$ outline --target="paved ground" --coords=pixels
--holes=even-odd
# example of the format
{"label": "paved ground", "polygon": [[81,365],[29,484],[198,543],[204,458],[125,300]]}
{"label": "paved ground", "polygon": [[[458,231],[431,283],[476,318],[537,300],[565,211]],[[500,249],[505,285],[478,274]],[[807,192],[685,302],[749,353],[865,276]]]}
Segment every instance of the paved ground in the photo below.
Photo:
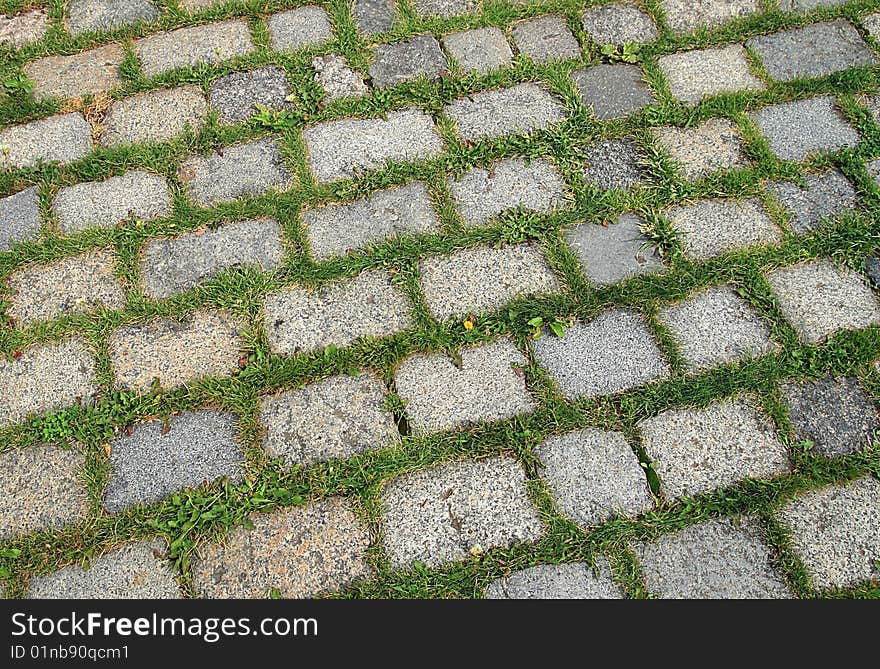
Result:
{"label": "paved ground", "polygon": [[1,0],[0,37],[0,587],[7,597],[850,597],[880,596],[880,449],[874,445],[880,382],[880,3],[873,0],[654,0],[646,3],[468,0],[337,0],[302,7],[283,0],[53,0],[44,8],[26,0]]}

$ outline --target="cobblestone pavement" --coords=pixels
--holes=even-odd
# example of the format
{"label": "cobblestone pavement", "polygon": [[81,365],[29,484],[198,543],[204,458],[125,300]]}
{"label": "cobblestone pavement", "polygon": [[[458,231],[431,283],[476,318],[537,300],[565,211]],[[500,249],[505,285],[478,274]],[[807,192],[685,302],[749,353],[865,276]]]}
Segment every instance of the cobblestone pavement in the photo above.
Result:
{"label": "cobblestone pavement", "polygon": [[785,597],[880,597],[880,417],[880,3],[876,0],[653,0],[602,3],[580,0],[334,0],[302,6],[279,0],[0,0],[0,591],[7,597]]}

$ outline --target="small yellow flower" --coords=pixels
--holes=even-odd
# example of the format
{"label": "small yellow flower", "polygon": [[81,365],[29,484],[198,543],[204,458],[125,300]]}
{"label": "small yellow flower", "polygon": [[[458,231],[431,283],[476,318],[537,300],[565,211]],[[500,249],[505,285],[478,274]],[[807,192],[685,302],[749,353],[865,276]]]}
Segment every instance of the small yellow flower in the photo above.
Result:
{"label": "small yellow flower", "polygon": [[469,319],[464,321],[464,326],[465,330],[471,330],[474,326],[474,322]]}

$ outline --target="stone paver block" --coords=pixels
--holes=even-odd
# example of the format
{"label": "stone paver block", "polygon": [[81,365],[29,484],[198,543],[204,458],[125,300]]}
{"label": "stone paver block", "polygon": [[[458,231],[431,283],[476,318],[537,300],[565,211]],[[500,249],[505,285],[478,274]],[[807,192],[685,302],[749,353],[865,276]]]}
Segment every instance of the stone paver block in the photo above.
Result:
{"label": "stone paver block", "polygon": [[79,447],[66,449],[55,445],[40,444],[23,448],[15,448],[0,454],[0,540],[6,540],[17,535],[31,532],[51,530],[82,521],[88,516],[90,504],[86,485],[80,474],[85,464],[85,458]]}
{"label": "stone paver block", "polygon": [[858,199],[854,188],[842,173],[835,168],[821,174],[805,174],[805,187],[801,188],[797,183],[782,181],[768,184],[768,189],[780,204],[788,210],[791,215],[790,224],[793,231],[799,235],[813,231],[836,214],[855,210]]}
{"label": "stone paver block", "polygon": [[413,326],[409,301],[403,292],[393,284],[389,276],[382,271],[368,270],[355,277],[343,279],[325,284],[315,289],[293,286],[265,298],[266,325],[269,344],[273,352],[290,355],[310,352],[330,346],[348,346],[362,337],[385,337]]}
{"label": "stone paver block", "polygon": [[614,394],[669,376],[669,368],[660,351],[653,336],[641,316],[632,310],[621,308],[605,312],[590,322],[577,322],[560,338],[548,332],[533,344],[536,362],[547,370],[566,398],[573,399]]}
{"label": "stone paver block", "polygon": [[650,42],[656,39],[658,35],[657,28],[651,17],[634,4],[622,2],[608,4],[585,11],[582,15],[583,28],[589,35],[594,42],[601,45],[608,44],[622,45],[628,43],[637,43]]}
{"label": "stone paver block", "polygon": [[33,91],[34,96],[39,99],[50,97],[64,98],[103,93],[115,88],[123,83],[118,70],[125,55],[120,44],[110,44],[72,55],[46,57],[27,63],[24,67],[25,75],[34,82]]}
{"label": "stone paver block", "polygon": [[458,461],[435,468],[402,475],[388,483],[382,498],[385,511],[383,518],[384,530],[383,545],[394,568],[404,568],[417,561],[432,567],[467,557],[471,552],[535,541],[541,537],[543,527],[527,494],[525,473],[519,463],[511,457],[498,456],[477,461]]}
{"label": "stone paver block", "polygon": [[689,371],[694,372],[721,365],[758,357],[775,351],[778,347],[770,340],[770,327],[750,305],[741,297],[730,284],[705,290],[679,303],[662,309],[658,317],[675,338]]}
{"label": "stone paver block", "polygon": [[452,317],[466,315],[470,311],[477,314],[496,310],[517,298],[528,296],[559,292],[563,287],[539,248],[531,243],[497,249],[485,246],[465,249],[446,255],[433,256],[420,261],[419,266],[421,288],[428,306],[435,318],[442,321]]}
{"label": "stone paver block", "polygon": [[751,73],[744,48],[738,44],[731,44],[723,47],[675,53],[659,57],[658,63],[668,82],[671,94],[677,99],[690,104],[697,104],[705,97],[725,93],[744,90],[749,91],[765,90],[766,86],[761,80]]}
{"label": "stone paver block", "polygon": [[542,158],[526,162],[520,158],[502,160],[491,165],[489,169],[473,168],[458,178],[448,177],[447,184],[456,207],[466,226],[484,225],[504,211],[520,208],[537,212],[547,212],[567,206],[567,193],[565,183],[554,165]]}
{"label": "stone paver block", "polygon": [[687,180],[698,180],[716,171],[748,167],[748,162],[743,149],[742,138],[735,123],[726,118],[714,118],[703,122],[696,126],[684,128],[670,127],[653,128],[650,130],[659,146],[675,162],[682,177]]}
{"label": "stone paver block", "polygon": [[27,596],[34,599],[175,599],[181,597],[172,562],[164,556],[167,546],[164,540],[132,542],[91,560],[89,567],[85,570],[78,564],[72,564],[48,575],[31,577]]}
{"label": "stone paver block", "polygon": [[487,588],[485,595],[486,599],[548,600],[553,599],[624,599],[622,588],[614,582],[606,559],[599,558],[600,573],[596,575],[588,563],[575,563],[556,565],[541,565],[521,570],[491,583]]}
{"label": "stone paver block", "polygon": [[290,93],[290,86],[283,70],[274,66],[268,66],[245,72],[237,72],[223,77],[214,82],[210,90],[210,99],[211,107],[217,110],[220,124],[233,124],[248,120],[258,112],[257,104],[276,110],[292,109],[292,104],[286,101]]}
{"label": "stone paver block", "polygon": [[423,112],[413,107],[387,113],[385,117],[367,119],[349,118],[326,122],[305,129],[303,134],[309,162],[318,183],[326,183],[340,179],[354,178],[365,171],[384,167],[388,161],[416,161],[425,160],[439,156],[445,148],[432,119]]}
{"label": "stone paver block", "polygon": [[431,35],[417,35],[412,38],[392,43],[380,44],[376,49],[375,60],[369,69],[369,74],[374,86],[381,88],[391,87],[423,77],[433,80],[439,80],[441,72],[446,71],[446,61],[438,41]]}
{"label": "stone paver block", "polygon": [[444,108],[445,113],[456,125],[461,139],[476,141],[485,138],[494,138],[510,134],[528,134],[536,130],[544,129],[564,121],[569,115],[558,99],[538,84],[527,82],[508,88],[483,91],[456,100]]}
{"label": "stone paver block", "polygon": [[230,313],[223,311],[194,312],[185,319],[161,318],[119,328],[112,333],[108,343],[110,360],[120,388],[144,393],[151,390],[156,383],[162,388],[171,389],[205,377],[230,375],[237,368],[244,342],[241,335],[241,327]]}
{"label": "stone paver block", "polygon": [[66,5],[67,15],[66,22],[68,29],[72,34],[76,35],[86,32],[100,30],[111,30],[138,23],[151,22],[157,20],[159,16],[159,9],[149,0],[70,0]]}
{"label": "stone paver block", "polygon": [[317,57],[312,61],[312,65],[316,72],[315,77],[316,82],[327,94],[327,99],[334,100],[347,97],[359,97],[369,93],[369,88],[360,74],[356,72],[347,66],[343,57],[333,54]]}
{"label": "stone paver block", "polygon": [[662,272],[664,267],[656,248],[640,229],[645,222],[634,214],[620,214],[614,223],[599,225],[592,223],[582,223],[566,230],[565,238],[577,257],[585,274],[590,281],[601,286],[613,284],[631,277]]}
{"label": "stone paver block", "polygon": [[789,410],[795,438],[799,441],[812,441],[812,451],[821,455],[833,457],[856,452],[873,440],[874,434],[880,427],[876,406],[855,377],[834,378],[829,376],[813,381],[789,382],[782,385],[783,398]]}
{"label": "stone paver block", "polygon": [[870,476],[847,483],[832,485],[800,495],[787,503],[780,511],[781,522],[790,530],[794,549],[804,562],[815,588],[848,587],[863,581],[880,579],[880,569],[877,564],[877,558],[880,553],[880,482]]}
{"label": "stone paver block", "polygon": [[556,14],[552,14],[525,20],[514,24],[511,31],[513,42],[520,53],[529,57],[537,63],[545,63],[552,60],[581,58],[581,50],[576,38],[566,23],[563,16]]}
{"label": "stone paver block", "polygon": [[0,358],[0,426],[22,421],[31,414],[42,414],[49,411],[76,405],[91,404],[93,396],[98,392],[94,357],[83,340],[72,338],[58,343],[32,346],[24,350],[18,358],[10,361]]}
{"label": "stone paver block", "polygon": [[633,548],[642,565],[648,589],[663,599],[768,599],[791,598],[791,592],[776,569],[769,551],[762,541],[760,528],[749,518],[737,518],[735,522],[727,517],[703,522],[662,537],[652,543],[635,544]]}
{"label": "stone paver block", "polygon": [[474,13],[479,12],[480,0],[414,0],[416,11],[420,16],[427,17],[433,16],[450,17]]}
{"label": "stone paver block", "polygon": [[224,224],[213,230],[192,232],[171,239],[154,239],[147,243],[140,262],[140,271],[145,293],[150,297],[160,299],[194,288],[223,272],[235,268],[248,267],[269,271],[273,269],[282,261],[284,253],[281,228],[274,220],[259,219],[238,221]]}
{"label": "stone paver block", "polygon": [[161,176],[138,170],[134,170],[102,181],[77,184],[60,189],[52,205],[61,230],[66,233],[74,233],[93,227],[113,227],[133,218],[143,221],[149,221],[171,214],[171,195],[165,180]]}
{"label": "stone paver block", "polygon": [[801,28],[755,37],[746,43],[748,47],[756,52],[770,77],[782,81],[823,76],[855,66],[874,64],[877,60],[868,46],[861,38],[853,25],[844,19],[837,19],[826,23],[818,23]]}
{"label": "stone paver block", "polygon": [[206,409],[194,412],[183,412],[167,421],[157,420],[139,424],[118,434],[110,444],[111,474],[104,498],[104,508],[112,514],[138,505],[156,503],[172,494],[226,476],[235,482],[241,482],[244,466],[244,451],[236,442],[238,420],[234,414],[213,409]]}
{"label": "stone paver block", "polygon": [[494,342],[460,350],[460,362],[443,353],[413,355],[399,364],[395,373],[396,391],[407,404],[406,411],[414,430],[419,433],[427,433],[447,429],[466,427],[482,421],[495,421],[534,411],[537,406],[526,389],[524,377],[514,366],[526,366],[527,360],[509,339],[501,339]]}
{"label": "stone paver block", "polygon": [[636,456],[621,433],[590,428],[551,437],[536,448],[534,452],[543,465],[538,471],[548,485],[556,505],[562,514],[587,527],[599,524],[615,516],[633,516],[649,510],[653,505],[645,474]]}
{"label": "stone paver block", "polygon": [[591,108],[594,115],[601,120],[609,120],[623,117],[633,114],[654,103],[655,98],[645,82],[642,71],[638,65],[626,64],[604,64],[571,72],[571,77],[584,104]]}
{"label": "stone paver block", "polygon": [[395,0],[354,0],[352,11],[352,17],[358,30],[365,35],[374,35],[388,31],[394,23],[397,13]]}
{"label": "stone paver block", "polygon": [[169,141],[187,130],[198,131],[204,126],[208,111],[208,104],[198,86],[192,85],[177,88],[146,92],[113,103],[103,121],[103,131],[99,142],[106,146],[116,146],[125,144]]}
{"label": "stone paver block", "polygon": [[332,39],[332,28],[329,16],[323,8],[315,6],[307,6],[294,9],[270,16],[267,21],[272,47],[277,50],[298,50],[318,45]]}
{"label": "stone paver block", "polygon": [[365,552],[372,540],[370,532],[356,516],[347,500],[336,497],[268,514],[253,513],[249,518],[254,528],[235,527],[222,544],[203,544],[193,562],[193,578],[196,591],[207,598],[238,599],[266,598],[276,588],[282,598],[310,598],[344,588],[373,576],[373,571],[365,559]]}
{"label": "stone paver block", "polygon": [[447,34],[442,40],[443,46],[447,53],[457,61],[464,72],[475,72],[483,74],[511,65],[513,55],[504,33],[496,26]]}
{"label": "stone paver block", "polygon": [[873,256],[865,259],[864,263],[865,269],[874,287],[880,287],[880,258]]}
{"label": "stone paver block", "polygon": [[11,16],[0,16],[0,44],[10,45],[17,48],[41,40],[50,26],[48,14],[44,9],[38,8]]}
{"label": "stone paver block", "polygon": [[125,290],[115,275],[115,257],[112,250],[97,249],[44,264],[40,263],[27,265],[18,269],[9,276],[7,284],[11,291],[8,298],[11,303],[8,313],[20,326],[28,326],[40,321],[47,321],[64,316],[101,309],[122,309],[125,305]]}
{"label": "stone paver block", "polygon": [[871,37],[875,40],[880,41],[880,13],[873,13],[864,16],[861,20],[863,25]]}
{"label": "stone paver block", "polygon": [[384,240],[402,235],[438,232],[439,220],[434,210],[426,185],[418,181],[406,185],[375,192],[368,197],[346,204],[332,204],[303,212],[302,216],[312,253],[318,261],[323,261]]}
{"label": "stone paver block", "polygon": [[859,135],[844,119],[836,109],[834,98],[830,96],[823,96],[769,106],[751,113],[750,116],[767,139],[771,150],[779,159],[801,161],[811,153],[819,151],[832,151],[857,146],[859,142]]}
{"label": "stone paver block", "polygon": [[686,254],[699,260],[705,260],[725,253],[758,245],[779,243],[782,239],[782,231],[775,225],[758,198],[750,198],[737,201],[718,199],[704,200],[667,209],[664,213],[681,237]]}
{"label": "stone paver block", "polygon": [[667,23],[673,32],[692,32],[700,28],[716,28],[732,20],[742,18],[761,11],[760,0],[660,0],[660,4],[665,12]]}
{"label": "stone paver block", "polygon": [[583,174],[586,183],[602,189],[612,189],[625,190],[644,183],[646,174],[643,166],[644,160],[640,146],[634,140],[627,138],[603,140],[590,145],[583,153]]}
{"label": "stone paver block", "polygon": [[63,165],[76,161],[91,152],[93,146],[90,125],[80,113],[66,113],[20,125],[12,126],[0,131],[0,167],[9,168],[30,168],[42,163],[58,162]]}
{"label": "stone paver block", "polygon": [[33,186],[9,196],[0,199],[0,252],[9,250],[18,243],[35,239],[39,236],[40,228],[39,197],[37,187]]}
{"label": "stone paver block", "polygon": [[644,438],[644,447],[660,479],[661,490],[670,498],[698,495],[731,485],[745,478],[768,478],[791,472],[785,448],[778,440],[771,422],[756,409],[757,399],[750,396],[736,398],[717,401],[704,408],[688,408],[667,410],[655,417],[640,421],[639,427]]}
{"label": "stone paver block", "polygon": [[275,190],[281,191],[287,189],[292,181],[292,174],[285,164],[277,139],[267,137],[236,145],[226,147],[207,156],[192,156],[183,162],[178,173],[180,180],[186,184],[189,195],[197,204],[208,206],[237,199],[243,196],[256,196]]}
{"label": "stone paver block", "polygon": [[382,381],[372,374],[360,374],[356,376],[334,376],[301,388],[266,397],[260,401],[260,420],[267,430],[262,444],[271,456],[281,458],[287,466],[310,466],[318,462],[334,459],[346,459],[367,451],[385,448],[399,443],[400,437],[393,414],[383,407],[388,393]]}
{"label": "stone paver block", "polygon": [[135,40],[134,49],[141,63],[142,70],[145,76],[152,77],[180,67],[193,67],[203,63],[213,64],[250,53],[254,48],[247,22],[243,20],[231,20],[221,22],[182,28],[168,32],[159,33]]}
{"label": "stone paver block", "polygon": [[831,337],[842,329],[859,329],[880,323],[880,304],[861,275],[849,268],[839,268],[826,259],[773,270],[766,275],[784,317],[793,327],[803,342],[816,345]]}

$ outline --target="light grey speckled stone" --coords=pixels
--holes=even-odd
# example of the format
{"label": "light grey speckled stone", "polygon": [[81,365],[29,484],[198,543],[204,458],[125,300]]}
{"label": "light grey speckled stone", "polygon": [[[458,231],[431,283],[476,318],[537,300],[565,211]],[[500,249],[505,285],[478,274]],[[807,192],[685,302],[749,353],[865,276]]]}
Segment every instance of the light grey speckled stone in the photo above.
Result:
{"label": "light grey speckled stone", "polygon": [[446,70],[446,61],[438,41],[431,35],[417,35],[406,40],[378,45],[376,49],[375,60],[368,70],[374,87],[383,88],[390,87],[424,77],[433,80],[439,80],[440,73]]}
{"label": "light grey speckled stone", "polygon": [[321,44],[332,38],[332,28],[329,16],[323,8],[315,6],[304,6],[269,16],[267,21],[272,47],[277,50],[297,50]]}
{"label": "light grey speckled stone", "polygon": [[742,138],[735,123],[725,118],[711,118],[695,126],[683,128],[673,127],[650,128],[657,143],[662,149],[675,163],[681,176],[687,180],[698,180],[716,171],[740,168],[748,166],[748,161],[743,150]]}
{"label": "light grey speckled stone", "polygon": [[414,0],[415,9],[420,16],[427,17],[434,16],[447,17],[458,16],[466,14],[476,13],[479,9],[482,0]]}
{"label": "light grey speckled stone", "polygon": [[614,223],[599,225],[587,222],[565,230],[565,238],[577,257],[585,274],[590,281],[598,285],[609,285],[634,276],[659,273],[663,270],[664,266],[653,244],[641,231],[640,226],[644,224],[644,220],[632,214],[625,213],[620,215]]}
{"label": "light grey speckled stone", "polygon": [[651,17],[641,10],[636,4],[621,2],[608,4],[586,10],[582,15],[583,28],[595,43],[600,45],[609,44],[622,45],[628,43],[636,43],[651,42],[657,38],[657,28]]}
{"label": "light grey speckled stone", "polygon": [[787,473],[791,470],[785,448],[778,440],[771,422],[757,410],[757,397],[744,396],[737,398],[719,400],[703,408],[672,409],[640,422],[638,426],[643,435],[645,450],[659,476],[661,489],[668,498],[698,495],[731,485],[745,478],[768,478]]}
{"label": "light grey speckled stone", "polygon": [[445,353],[419,354],[406,359],[398,365],[395,374],[395,383],[398,394],[407,404],[406,410],[413,429],[419,434],[469,426],[482,421],[497,421],[534,410],[536,405],[526,389],[524,377],[513,366],[525,366],[528,361],[509,339],[501,339],[494,342],[460,350],[458,361]]}
{"label": "light grey speckled stone", "polygon": [[732,20],[742,18],[761,11],[760,0],[659,0],[666,16],[667,23],[673,32],[692,32],[700,28],[716,28]]}
{"label": "light grey speckled stone", "polygon": [[159,9],[149,0],[70,0],[66,3],[67,17],[66,22],[68,29],[72,34],[76,35],[86,32],[100,30],[111,30],[139,23],[151,22],[157,20],[159,16]]}
{"label": "light grey speckled stone", "polygon": [[448,34],[442,40],[443,46],[447,53],[457,61],[464,72],[475,72],[483,74],[511,65],[513,55],[504,33],[498,28],[493,26]]}
{"label": "light grey speckled stone", "polygon": [[110,107],[102,123],[104,128],[99,141],[105,146],[116,146],[124,144],[160,142],[168,141],[188,130],[196,132],[203,127],[208,113],[207,102],[198,86],[190,85],[172,89],[164,89],[143,93],[114,102]]}
{"label": "light grey speckled stone", "polygon": [[0,131],[0,168],[30,168],[42,163],[56,162],[63,165],[73,162],[87,155],[92,149],[91,127],[80,113],[66,113],[20,125],[10,126]]}
{"label": "light grey speckled stone", "polygon": [[641,147],[629,137],[599,141],[591,145],[582,153],[583,173],[586,183],[601,189],[610,189],[625,190],[644,183],[646,175],[643,165],[645,161]]}
{"label": "light grey speckled stone", "polygon": [[118,44],[110,44],[72,55],[44,57],[26,64],[23,72],[34,82],[33,91],[34,96],[39,99],[54,97],[60,98],[99,94],[113,89],[122,84],[119,71],[124,55],[122,47]]}
{"label": "light grey speckled stone", "polygon": [[39,235],[40,229],[39,196],[36,185],[32,186],[14,194],[0,199],[0,252],[11,249],[15,244],[36,239]]}
{"label": "light grey speckled stone", "polygon": [[260,402],[260,420],[267,430],[262,445],[271,456],[281,458],[288,467],[299,465],[307,467],[319,462],[334,459],[346,459],[367,451],[380,449],[398,444],[401,439],[393,414],[383,407],[389,392],[382,381],[372,374],[360,374],[356,376],[336,376],[292,390],[262,398]]}
{"label": "light grey speckled stone", "polygon": [[599,574],[595,575],[589,563],[575,563],[556,565],[541,565],[521,570],[491,583],[487,588],[485,595],[486,599],[548,600],[553,599],[624,599],[624,592],[612,579],[606,558],[601,557],[596,560],[600,568]]}
{"label": "light grey speckled stone", "polygon": [[31,43],[39,41],[43,38],[49,27],[49,18],[45,9],[38,8],[8,17],[0,14],[0,44],[5,44],[16,48]]}
{"label": "light grey speckled stone", "polygon": [[861,20],[864,27],[868,32],[869,35],[875,40],[880,41],[880,12],[864,15]]}
{"label": "light grey speckled stone", "polygon": [[552,60],[581,58],[581,50],[576,38],[562,16],[557,14],[552,14],[525,20],[514,24],[511,31],[514,44],[520,53],[529,57],[537,63],[545,63]]}
{"label": "light grey speckled stone", "polygon": [[209,95],[211,107],[217,110],[220,124],[233,124],[247,120],[258,113],[257,104],[276,110],[292,109],[292,104],[285,100],[290,94],[290,86],[283,70],[274,66],[268,66],[245,72],[236,72],[219,79],[212,84]]}
{"label": "light grey speckled stone", "polygon": [[395,0],[354,0],[352,8],[352,18],[359,31],[365,35],[373,35],[388,31],[393,24],[397,13]]}
{"label": "light grey speckled stone", "polygon": [[758,91],[766,89],[766,85],[750,71],[744,48],[738,44],[732,44],[723,47],[675,53],[659,57],[658,63],[667,80],[673,97],[686,103],[697,104],[705,97],[737,91]]}
{"label": "light grey speckled stone", "polygon": [[465,558],[473,551],[478,553],[490,548],[535,541],[541,537],[543,527],[528,497],[525,474],[517,461],[509,457],[498,456],[477,461],[458,461],[435,468],[401,475],[386,486],[382,499],[385,512],[383,516],[385,550],[394,568],[404,568],[417,561],[432,567]]}
{"label": "light grey speckled stone", "polygon": [[142,70],[145,76],[152,77],[177,68],[196,66],[201,63],[213,64],[253,52],[254,48],[247,22],[243,20],[231,20],[221,22],[182,28],[173,31],[155,34],[135,40],[134,50],[141,63]]}
{"label": "light grey speckled stone", "polygon": [[359,97],[369,93],[369,88],[360,74],[348,67],[342,56],[331,54],[317,57],[312,62],[312,66],[315,70],[315,81],[327,94],[327,99],[334,100],[347,97]]}
{"label": "light grey speckled stone", "polygon": [[628,64],[603,64],[571,72],[571,77],[584,104],[590,108],[595,116],[601,120],[609,120],[624,117],[635,113],[656,102],[653,94],[645,82],[643,73],[638,65]]}
{"label": "light grey speckled stone", "polygon": [[614,394],[669,376],[669,368],[643,318],[632,310],[621,308],[605,312],[590,322],[576,322],[561,338],[547,332],[533,344],[536,362],[547,370],[567,399],[573,399]]}
{"label": "light grey speckled stone", "polygon": [[804,178],[806,187],[802,188],[796,183],[783,181],[768,184],[767,189],[791,215],[790,224],[794,233],[803,234],[814,230],[837,214],[854,210],[858,202],[858,198],[854,189],[845,176],[835,168],[821,174],[807,174]]}

